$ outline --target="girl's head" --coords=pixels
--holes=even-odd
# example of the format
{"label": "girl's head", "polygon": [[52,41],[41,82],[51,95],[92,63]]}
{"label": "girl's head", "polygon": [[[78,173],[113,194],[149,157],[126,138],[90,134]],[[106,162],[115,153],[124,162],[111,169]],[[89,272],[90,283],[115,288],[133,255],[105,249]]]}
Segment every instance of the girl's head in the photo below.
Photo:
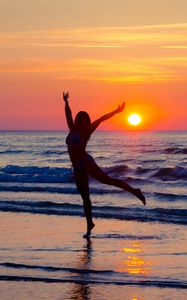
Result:
{"label": "girl's head", "polygon": [[82,128],[91,124],[91,122],[90,117],[88,113],[84,111],[79,111],[81,112],[78,112],[75,118],[74,123],[76,128]]}

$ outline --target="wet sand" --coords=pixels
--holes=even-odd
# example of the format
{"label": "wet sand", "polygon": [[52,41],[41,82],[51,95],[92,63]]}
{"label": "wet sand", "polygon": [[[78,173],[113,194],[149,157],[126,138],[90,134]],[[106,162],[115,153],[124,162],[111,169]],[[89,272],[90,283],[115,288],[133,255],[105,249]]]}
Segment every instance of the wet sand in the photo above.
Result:
{"label": "wet sand", "polygon": [[151,224],[129,221],[95,219],[96,226],[90,239],[83,239],[85,224],[85,218],[65,216],[54,216],[11,213],[1,213],[0,252],[1,257],[0,264],[0,294],[2,300],[43,299],[84,299],[88,300],[99,299],[126,299],[130,300],[163,299],[187,299],[186,261],[187,253],[187,239],[184,229],[180,224],[180,231],[175,224],[175,231],[170,224]]}

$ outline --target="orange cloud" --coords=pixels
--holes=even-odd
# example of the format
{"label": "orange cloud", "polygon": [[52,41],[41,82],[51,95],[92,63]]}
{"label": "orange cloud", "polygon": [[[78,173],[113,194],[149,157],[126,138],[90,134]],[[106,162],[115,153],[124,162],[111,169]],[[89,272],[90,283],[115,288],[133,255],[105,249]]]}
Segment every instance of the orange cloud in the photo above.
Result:
{"label": "orange cloud", "polygon": [[187,31],[187,23],[180,24],[157,25],[147,26],[121,27],[91,27],[69,28],[62,30],[49,30],[37,31],[15,32],[0,32],[0,47],[18,47],[22,46],[33,47],[78,47],[82,48],[113,47],[127,47],[131,44],[152,43],[158,44],[163,43],[164,45],[175,42],[187,42],[186,29]]}
{"label": "orange cloud", "polygon": [[[49,76],[54,79],[85,80],[126,83],[175,81],[186,80],[187,60],[185,53],[177,51],[179,48],[185,50],[187,46],[187,34],[186,36],[187,23],[177,24],[134,27],[94,27],[74,28],[61,30],[39,31],[35,31],[11,33],[0,33],[0,48],[4,50],[2,58],[0,62],[0,73],[7,73],[12,74],[19,73],[36,74],[41,74]],[[13,50],[11,56],[7,56],[6,48],[25,50],[22,59],[18,59]],[[171,49],[176,49],[175,53],[170,53]],[[84,49],[87,49],[85,53]]]}

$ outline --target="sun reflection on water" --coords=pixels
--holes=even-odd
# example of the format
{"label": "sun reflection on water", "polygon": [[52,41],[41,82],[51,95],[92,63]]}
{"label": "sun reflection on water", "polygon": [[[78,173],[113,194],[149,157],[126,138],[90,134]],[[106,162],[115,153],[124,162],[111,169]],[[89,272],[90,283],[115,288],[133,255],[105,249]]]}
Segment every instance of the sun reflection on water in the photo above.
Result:
{"label": "sun reflection on water", "polygon": [[143,275],[150,275],[150,274],[152,270],[152,262],[145,260],[145,258],[141,255],[139,255],[143,253],[143,245],[140,243],[133,243],[128,247],[126,247],[121,250],[126,254],[126,258],[125,259],[122,263],[123,266],[120,271],[126,272],[130,274]]}
{"label": "sun reflection on water", "polygon": [[140,298],[136,296],[133,296],[132,300],[143,300],[143,298]]}

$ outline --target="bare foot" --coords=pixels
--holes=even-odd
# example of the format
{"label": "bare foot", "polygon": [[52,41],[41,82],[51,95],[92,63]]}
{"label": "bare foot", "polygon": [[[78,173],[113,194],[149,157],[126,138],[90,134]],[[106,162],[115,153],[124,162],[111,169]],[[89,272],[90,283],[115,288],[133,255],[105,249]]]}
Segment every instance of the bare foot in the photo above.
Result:
{"label": "bare foot", "polygon": [[140,199],[143,203],[145,206],[146,204],[146,200],[143,194],[140,189],[135,189],[135,196]]}
{"label": "bare foot", "polygon": [[83,238],[88,238],[90,235],[92,230],[95,226],[95,225],[93,222],[92,224],[88,226],[87,231],[87,233],[83,235]]}

